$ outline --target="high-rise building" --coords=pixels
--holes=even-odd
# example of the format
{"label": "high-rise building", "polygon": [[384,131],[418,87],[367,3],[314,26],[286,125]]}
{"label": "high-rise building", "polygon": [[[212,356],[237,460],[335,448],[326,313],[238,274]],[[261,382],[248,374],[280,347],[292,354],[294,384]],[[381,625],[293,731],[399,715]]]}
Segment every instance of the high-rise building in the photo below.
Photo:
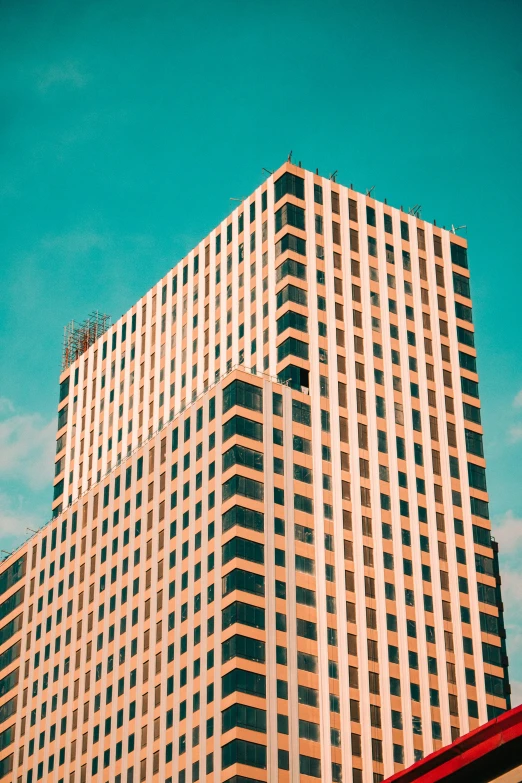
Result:
{"label": "high-rise building", "polygon": [[0,576],[0,777],[21,783],[142,783],[334,781],[376,783],[504,711],[510,702],[496,544],[490,534],[466,241],[434,225],[287,162],[266,181],[112,327],[103,315],[68,333],[60,385],[53,519],[1,565]]}

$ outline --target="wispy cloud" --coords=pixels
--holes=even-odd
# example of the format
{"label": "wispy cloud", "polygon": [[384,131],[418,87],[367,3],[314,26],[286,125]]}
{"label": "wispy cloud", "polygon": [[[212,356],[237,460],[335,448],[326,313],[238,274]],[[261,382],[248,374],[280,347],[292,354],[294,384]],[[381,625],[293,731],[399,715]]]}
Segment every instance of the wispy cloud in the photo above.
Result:
{"label": "wispy cloud", "polygon": [[87,254],[94,250],[106,250],[111,240],[106,236],[97,232],[88,230],[77,230],[62,235],[48,236],[42,238],[41,243],[41,248],[46,252],[58,252],[66,256]]}
{"label": "wispy cloud", "polygon": [[515,443],[522,440],[522,424],[518,424],[510,427],[509,432],[510,442]]}
{"label": "wispy cloud", "polygon": [[0,396],[0,417],[8,413],[14,413],[14,406],[12,402],[8,399]]}
{"label": "wispy cloud", "polygon": [[0,483],[9,482],[24,486],[33,491],[41,490],[51,482],[52,472],[56,426],[55,420],[45,420],[40,414],[18,412],[9,400],[0,397]]}
{"label": "wispy cloud", "polygon": [[38,75],[36,84],[39,91],[44,94],[48,92],[52,89],[61,86],[76,89],[80,89],[84,87],[89,80],[88,75],[82,71],[76,62],[72,61],[67,61],[62,63],[52,65],[44,71],[40,72]]}
{"label": "wispy cloud", "polygon": [[[511,443],[516,443],[522,440],[522,422],[517,422],[509,427],[508,433],[509,439]],[[513,400],[513,406],[516,410],[522,408],[522,388],[516,395]]]}
{"label": "wispy cloud", "polygon": [[31,535],[31,531],[41,527],[49,515],[42,509],[38,510],[33,500],[18,494],[13,496],[0,491],[0,540],[4,546],[12,545],[13,539],[24,540]]}
{"label": "wispy cloud", "polygon": [[500,569],[502,578],[502,597],[505,607],[505,620],[507,636],[507,649],[510,660],[510,673],[512,689],[512,706],[522,703],[522,636],[522,606],[520,599],[522,592],[522,571],[520,567],[522,560],[522,519],[515,515],[511,510],[493,522],[493,533],[499,544]]}
{"label": "wispy cloud", "polygon": [[511,697],[512,707],[518,706],[518,705],[522,704],[522,681],[514,680],[510,681],[511,689]]}
{"label": "wispy cloud", "polygon": [[522,548],[522,519],[517,518],[512,511],[507,511],[499,520],[494,523],[493,530],[495,538],[499,544],[500,551],[506,555],[511,554],[519,547]]}

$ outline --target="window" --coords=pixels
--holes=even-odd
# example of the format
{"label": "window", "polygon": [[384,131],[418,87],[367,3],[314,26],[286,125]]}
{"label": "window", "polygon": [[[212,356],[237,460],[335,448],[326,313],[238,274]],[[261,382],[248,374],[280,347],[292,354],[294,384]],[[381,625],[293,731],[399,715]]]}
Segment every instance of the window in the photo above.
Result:
{"label": "window", "polygon": [[287,258],[276,270],[276,283],[288,276],[292,276],[302,280],[306,280],[306,266],[299,262],[291,258]]}
{"label": "window", "polygon": [[237,405],[251,410],[263,412],[263,401],[262,388],[245,382],[240,380],[235,380],[223,390],[223,413],[226,413],[232,406]]}
{"label": "window", "polygon": [[222,712],[222,734],[236,727],[243,728],[264,733],[266,733],[266,711],[264,710],[240,704],[234,704]]}
{"label": "window", "polygon": [[470,298],[470,293],[469,278],[459,274],[453,271],[453,281],[454,289],[455,293],[462,296],[466,298]]}
{"label": "window", "polygon": [[222,768],[225,769],[235,763],[243,764],[262,769],[266,769],[266,746],[242,740],[236,739],[222,747]]}
{"label": "window", "polygon": [[222,677],[222,696],[223,698],[235,692],[240,692],[264,698],[266,697],[266,676],[247,670],[237,668]]}
{"label": "window", "polygon": [[261,629],[265,629],[265,616],[264,609],[247,604],[239,601],[235,601],[224,609],[222,611],[222,626],[223,630],[236,623]]}
{"label": "window", "polygon": [[306,291],[291,284],[288,284],[278,292],[276,299],[276,306],[278,310],[285,302],[290,301],[300,305],[307,306],[307,293]]}
{"label": "window", "polygon": [[456,317],[460,319],[464,320],[472,324],[472,308],[458,302],[455,302],[455,307]]}
{"label": "window", "polygon": [[311,407],[306,403],[298,400],[292,399],[292,419],[293,421],[307,426],[311,426]]}
{"label": "window", "polygon": [[502,698],[505,698],[504,679],[500,677],[495,676],[491,674],[485,673],[485,683],[486,693],[492,695]]}
{"label": "window", "polygon": [[297,228],[303,230],[305,229],[305,210],[291,203],[285,203],[275,214],[275,231],[276,233],[282,229],[286,224]]}
{"label": "window", "polygon": [[297,617],[296,624],[296,631],[298,636],[308,639],[313,640],[317,640],[317,627],[314,622],[298,618]]}
{"label": "window", "polygon": [[468,462],[468,473],[469,483],[470,487],[486,492],[487,490],[485,468],[481,466]]}
{"label": "window", "polygon": [[239,658],[264,663],[266,658],[265,653],[265,643],[253,638],[236,634],[222,643],[222,662],[225,663],[234,658]]}
{"label": "window", "polygon": [[477,373],[476,357],[461,351],[459,351],[459,364],[461,368],[473,373]]}
{"label": "window", "polygon": [[320,758],[311,757],[301,754],[299,756],[299,767],[301,775],[306,775],[317,778],[321,778],[321,762]]}
{"label": "window", "polygon": [[241,569],[236,568],[222,578],[222,587],[223,597],[236,590],[247,592],[257,595],[264,596],[265,592],[264,577]]}
{"label": "window", "polygon": [[306,256],[306,240],[295,236],[292,234],[286,234],[275,244],[275,254],[276,258],[287,250],[291,250],[299,255]]}
{"label": "window", "polygon": [[455,243],[451,242],[450,244],[451,256],[452,263],[456,265],[468,269],[467,248],[459,245]]}
{"label": "window", "polygon": [[224,532],[236,525],[259,532],[264,532],[264,517],[263,513],[239,506],[235,505],[224,514],[222,518],[222,523]]}
{"label": "window", "polygon": [[484,455],[483,448],[482,435],[472,430],[465,429],[466,446],[467,452],[476,456],[483,457]]}
{"label": "window", "polygon": [[239,537],[235,537],[226,542],[222,547],[222,561],[224,565],[235,557],[262,564],[264,563],[264,545],[250,540]]}
{"label": "window", "polygon": [[301,178],[289,172],[285,172],[274,184],[274,200],[276,204],[284,195],[289,194],[299,199],[304,199],[304,179]]}
{"label": "window", "polygon": [[243,466],[258,471],[263,471],[263,454],[243,446],[236,444],[223,454],[223,472],[236,465]]}
{"label": "window", "polygon": [[296,570],[305,573],[310,574],[314,574],[315,570],[315,564],[313,559],[300,555],[295,555],[295,564]]}
{"label": "window", "polygon": [[[467,378],[461,376],[461,386],[463,394],[466,394],[473,397],[478,398],[479,394],[478,389],[478,383]],[[468,413],[470,417],[469,420],[474,421],[476,420],[470,416],[476,416],[479,420],[477,423],[480,423],[480,410],[481,409],[475,408],[473,412],[473,406],[464,403],[464,412],[465,418],[469,417],[465,414]]]}
{"label": "window", "polygon": [[238,435],[258,441],[262,442],[263,438],[263,426],[262,424],[240,416],[234,416],[223,425],[223,440],[224,442],[234,435]]}
{"label": "window", "polygon": [[308,318],[300,313],[297,313],[289,309],[286,313],[277,320],[277,335],[281,334],[286,330],[290,328],[300,331],[304,333],[308,333]]}
{"label": "window", "polygon": [[288,356],[295,356],[302,359],[308,360],[309,356],[309,348],[308,344],[293,337],[289,337],[279,345],[277,349],[277,361],[281,361]]}
{"label": "window", "polygon": [[237,494],[255,500],[263,501],[264,493],[264,485],[260,482],[242,476],[234,475],[222,485],[223,501],[227,500],[231,497]]}

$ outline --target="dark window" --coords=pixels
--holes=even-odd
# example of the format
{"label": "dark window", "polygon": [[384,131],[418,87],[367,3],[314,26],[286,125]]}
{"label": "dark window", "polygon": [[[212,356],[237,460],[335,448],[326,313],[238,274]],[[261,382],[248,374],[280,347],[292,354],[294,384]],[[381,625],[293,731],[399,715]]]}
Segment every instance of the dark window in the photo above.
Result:
{"label": "dark window", "polygon": [[222,677],[222,696],[223,698],[235,692],[240,692],[262,697],[266,697],[266,676],[246,670],[240,669],[235,669]]}
{"label": "dark window", "polygon": [[245,741],[245,740],[236,739],[222,747],[222,768],[225,769],[234,764],[237,763],[266,770],[266,746]]}
{"label": "dark window", "polygon": [[223,597],[227,595],[235,590],[237,590],[263,596],[265,595],[264,577],[241,569],[235,569],[222,578]]}
{"label": "dark window", "polygon": [[276,270],[276,283],[288,276],[292,276],[302,280],[306,280],[306,266],[303,264],[293,259],[287,258]]}
{"label": "dark window", "polygon": [[306,333],[308,333],[308,318],[300,313],[297,313],[291,310],[289,310],[277,320],[277,333],[278,335],[290,328]]}
{"label": "dark window", "polygon": [[469,278],[466,277],[455,272],[453,272],[453,279],[454,289],[455,293],[467,298],[470,298],[470,291]]}
{"label": "dark window", "polygon": [[235,727],[243,728],[264,733],[266,733],[266,711],[245,705],[241,704],[234,704],[222,712],[222,732],[223,734]]}
{"label": "dark window", "polygon": [[236,557],[260,564],[264,564],[264,545],[241,537],[235,537],[226,542],[222,547],[222,561],[224,565]]}
{"label": "dark window", "polygon": [[286,224],[296,228],[303,230],[305,229],[305,212],[302,208],[290,203],[285,203],[275,214],[275,231],[276,233],[282,229]]}
{"label": "dark window", "polygon": [[240,416],[234,416],[223,425],[223,440],[224,442],[234,435],[238,435],[258,441],[262,442],[263,438],[263,426],[262,424]]}
{"label": "dark window", "polygon": [[279,345],[277,349],[277,360],[281,361],[288,356],[295,356],[302,359],[308,360],[309,356],[309,348],[308,343],[306,343],[293,337],[289,337]]}
{"label": "dark window", "polygon": [[239,601],[235,601],[224,609],[222,611],[222,626],[223,630],[236,623],[260,629],[265,629],[265,613],[263,608],[250,605]]}
{"label": "dark window", "polygon": [[224,514],[222,518],[222,526],[224,532],[237,525],[244,528],[254,530],[260,532],[264,532],[264,518],[263,513],[239,506],[235,505]]}
{"label": "dark window", "polygon": [[226,413],[232,406],[237,405],[251,410],[262,411],[263,407],[263,395],[261,387],[239,380],[235,380],[223,390],[223,413]]}
{"label": "dark window", "polygon": [[275,244],[275,254],[276,258],[288,249],[300,255],[306,256],[306,240],[295,236],[291,234],[286,234]]}
{"label": "dark window", "polygon": [[304,199],[304,179],[301,178],[289,172],[285,172],[274,184],[274,203],[276,203],[285,195],[290,194],[300,199]]}
{"label": "dark window", "polygon": [[451,253],[451,259],[453,264],[460,266],[467,269],[468,267],[467,252],[467,248],[461,246],[454,243],[450,243]]}
{"label": "dark window", "polygon": [[259,471],[263,471],[263,454],[243,446],[236,444],[223,454],[223,472],[235,465],[241,465]]}

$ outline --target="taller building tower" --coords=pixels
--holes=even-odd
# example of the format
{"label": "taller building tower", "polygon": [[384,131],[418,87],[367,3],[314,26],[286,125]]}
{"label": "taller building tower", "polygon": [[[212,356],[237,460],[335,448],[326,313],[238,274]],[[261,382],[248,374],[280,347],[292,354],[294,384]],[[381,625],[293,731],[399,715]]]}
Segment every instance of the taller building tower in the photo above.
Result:
{"label": "taller building tower", "polygon": [[466,243],[462,238],[299,167],[285,163],[112,327],[95,317],[81,342],[69,341],[60,384],[53,519],[2,564],[0,572],[0,777],[23,783],[164,783],[295,783],[313,780],[375,783],[505,710],[510,700],[496,548],[490,533]]}

